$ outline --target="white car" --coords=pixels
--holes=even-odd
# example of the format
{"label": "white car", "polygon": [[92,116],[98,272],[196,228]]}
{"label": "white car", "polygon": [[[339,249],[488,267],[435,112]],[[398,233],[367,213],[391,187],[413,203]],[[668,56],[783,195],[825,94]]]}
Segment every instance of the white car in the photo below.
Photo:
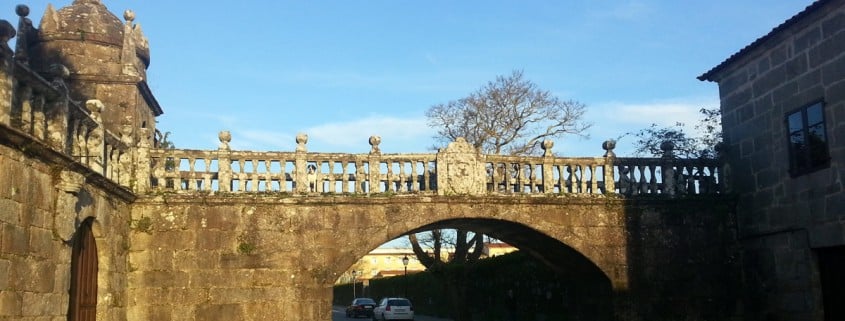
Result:
{"label": "white car", "polygon": [[373,313],[373,320],[413,320],[414,316],[413,304],[407,298],[385,298],[380,301],[379,305],[374,308]]}

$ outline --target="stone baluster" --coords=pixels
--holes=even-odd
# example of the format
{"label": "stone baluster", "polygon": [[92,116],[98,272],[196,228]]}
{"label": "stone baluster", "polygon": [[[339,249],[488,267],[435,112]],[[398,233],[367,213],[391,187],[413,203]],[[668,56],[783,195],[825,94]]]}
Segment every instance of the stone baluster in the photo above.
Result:
{"label": "stone baluster", "polygon": [[86,101],[86,107],[89,111],[91,117],[96,124],[91,130],[86,141],[89,160],[88,165],[96,172],[103,174],[104,172],[105,161],[104,156],[104,148],[105,130],[102,122],[101,113],[105,107],[99,100],[94,99]]}
{"label": "stone baluster", "polygon": [[673,151],[675,146],[671,141],[665,141],[659,146],[663,152],[661,169],[663,185],[663,192],[671,196],[677,195],[677,188],[675,180],[674,157]]}
{"label": "stone baluster", "polygon": [[247,160],[241,160],[242,168],[241,170],[242,174],[241,174],[244,187],[251,192],[255,192],[259,191],[259,186],[258,182],[259,174],[257,168],[258,159],[252,159],[252,160],[248,160],[251,167],[251,172],[247,172],[245,166]]}
{"label": "stone baluster", "polygon": [[294,170],[293,174],[294,178],[293,188],[295,193],[305,193],[309,192],[308,176],[307,169],[307,149],[306,145],[308,140],[308,135],[300,132],[296,137],[297,146],[295,151]]}
{"label": "stone baluster", "polygon": [[355,165],[355,175],[356,181],[355,186],[356,184],[355,193],[358,194],[363,194],[368,193],[368,182],[367,173],[365,169],[364,162],[360,160],[356,160]]}
{"label": "stone baluster", "polygon": [[10,125],[12,103],[12,99],[14,88],[13,84],[14,66],[14,54],[12,50],[8,45],[8,41],[16,36],[16,32],[11,23],[5,20],[0,20],[0,124]]}
{"label": "stone baluster", "polygon": [[369,171],[368,184],[370,188],[370,193],[380,193],[384,191],[380,183],[380,173],[381,153],[379,145],[381,141],[381,136],[372,136],[368,139],[371,146],[371,150],[368,159],[368,167]]}
{"label": "stone baluster", "polygon": [[410,183],[411,185],[409,189],[409,192],[419,192],[420,190],[419,179],[418,175],[419,175],[417,168],[418,164],[416,162],[412,162],[411,165],[411,174]]}
{"label": "stone baluster", "polygon": [[394,188],[397,192],[399,187],[394,184],[397,177],[393,170],[393,162],[388,161],[385,165],[386,165],[386,177],[383,191],[388,192],[394,191]]}
{"label": "stone baluster", "polygon": [[32,125],[32,106],[33,96],[34,96],[32,87],[22,84],[20,87],[17,98],[17,103],[13,104],[12,118],[13,126],[18,126],[22,132],[31,133]]}
{"label": "stone baluster", "polygon": [[137,164],[135,170],[135,191],[139,193],[145,193],[149,191],[151,186],[151,164],[150,153],[149,128],[139,128],[139,139],[136,150]]}
{"label": "stone baluster", "polygon": [[342,160],[341,163],[342,171],[341,184],[341,193],[345,193],[344,194],[349,192],[349,187],[348,189],[349,181],[348,163],[346,160]]}
{"label": "stone baluster", "polygon": [[220,191],[225,192],[231,192],[232,186],[232,173],[230,156],[231,158],[231,151],[230,147],[231,135],[229,131],[220,131],[218,137],[220,142],[218,150],[218,183]]}
{"label": "stone baluster", "polygon": [[604,155],[603,176],[604,188],[603,193],[614,193],[616,188],[615,185],[615,175],[614,170],[615,168],[614,163],[616,159],[616,156],[614,152],[616,141],[611,139],[606,141],[602,143],[602,148],[606,151]]}
{"label": "stone baluster", "polygon": [[45,112],[45,104],[46,106],[45,98],[42,94],[34,95],[31,107],[32,117],[32,133],[31,131],[32,136],[41,141],[45,141],[46,139],[47,126]]}
{"label": "stone baluster", "polygon": [[55,64],[50,66],[51,84],[59,93],[59,97],[49,103],[46,107],[47,142],[54,150],[66,152],[71,152],[67,141],[69,124],[69,90],[66,84],[66,80],[70,75],[69,69],[60,64]]}
{"label": "stone baluster", "polygon": [[554,192],[554,187],[555,183],[553,169],[554,171],[554,156],[552,150],[554,142],[550,140],[544,140],[541,147],[544,151],[543,155],[542,174],[542,192],[547,194]]}
{"label": "stone baluster", "polygon": [[204,163],[204,172],[202,176],[203,181],[202,188],[203,191],[211,191],[212,189],[212,180],[213,174],[210,172],[212,161],[213,160],[207,157],[203,159]]}
{"label": "stone baluster", "polygon": [[85,136],[87,132],[87,127],[83,119],[71,119],[70,126],[70,133],[69,150],[71,151],[71,155],[78,161],[82,162],[85,154],[85,145],[84,147]]}
{"label": "stone baluster", "polygon": [[264,174],[263,179],[264,191],[268,192],[273,190],[272,184],[273,178],[273,176],[271,172],[271,161],[272,160],[268,159],[264,161]]}

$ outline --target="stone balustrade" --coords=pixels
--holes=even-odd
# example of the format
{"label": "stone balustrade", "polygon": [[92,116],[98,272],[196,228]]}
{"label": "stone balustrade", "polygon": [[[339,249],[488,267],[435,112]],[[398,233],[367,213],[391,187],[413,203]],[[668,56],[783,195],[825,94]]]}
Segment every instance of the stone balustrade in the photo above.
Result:
{"label": "stone balustrade", "polygon": [[307,135],[297,136],[296,152],[276,152],[233,151],[228,147],[232,136],[222,131],[220,149],[211,151],[171,149],[149,149],[150,163],[149,174],[141,172],[138,180],[147,179],[138,192],[201,192],[325,194],[457,194],[472,195],[495,194],[605,194],[612,193],[629,196],[664,194],[671,195],[722,193],[720,161],[716,160],[661,158],[616,158],[610,146],[603,157],[552,157],[550,141],[543,156],[480,155],[468,144],[460,140],[433,154],[382,154],[378,145],[381,139],[375,136],[369,140],[373,150],[367,154],[321,153],[306,152]]}
{"label": "stone balustrade", "polygon": [[[46,72],[38,72],[30,68],[26,43],[31,41],[35,30],[27,16],[28,8],[18,5],[17,12],[21,16],[17,33],[8,21],[0,20],[0,79],[0,96],[11,98],[0,103],[0,124],[14,129],[19,134],[41,143],[54,151],[68,156],[98,173],[129,188],[131,181],[131,153],[132,142],[125,139],[124,134],[117,135],[104,129],[101,113],[105,107],[99,100],[89,100],[82,104],[70,98],[67,83],[70,72],[65,66],[57,64],[50,66]],[[18,36],[16,51],[9,48],[7,42],[14,36]]]}

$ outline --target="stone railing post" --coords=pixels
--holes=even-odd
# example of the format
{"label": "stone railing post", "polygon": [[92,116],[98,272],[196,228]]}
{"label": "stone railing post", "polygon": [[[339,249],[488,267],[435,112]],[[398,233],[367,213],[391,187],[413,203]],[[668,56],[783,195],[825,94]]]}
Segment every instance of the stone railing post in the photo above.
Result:
{"label": "stone railing post", "polygon": [[615,164],[616,156],[613,150],[615,147],[616,141],[611,139],[603,142],[602,147],[606,152],[603,156],[605,161],[603,173],[604,173],[603,182],[604,180],[604,192],[602,193],[608,194],[615,193]]}
{"label": "stone railing post", "polygon": [[86,101],[86,107],[89,111],[92,118],[97,125],[93,128],[92,128],[87,138],[86,142],[88,153],[88,164],[91,169],[101,174],[104,174],[105,158],[104,142],[105,136],[105,129],[102,122],[101,113],[104,109],[103,103],[95,99]]}
{"label": "stone railing post", "polygon": [[674,153],[673,151],[675,146],[673,142],[669,141],[664,141],[660,146],[661,150],[663,151],[661,168],[663,184],[663,192],[671,196],[676,195],[675,172],[674,167]]}
{"label": "stone railing post", "polygon": [[218,163],[218,182],[219,190],[223,192],[231,192],[232,188],[232,179],[231,156],[231,149],[229,144],[231,140],[231,133],[228,131],[220,131],[218,137],[220,142],[217,155]]}
{"label": "stone railing post", "polygon": [[151,187],[151,168],[150,147],[149,128],[139,128],[139,139],[136,150],[137,153],[135,173],[135,191],[139,193],[145,193],[149,191]]}
{"label": "stone railing post", "polygon": [[60,95],[57,99],[51,102],[46,107],[45,113],[47,125],[47,143],[55,150],[65,152],[71,152],[67,142],[69,121],[69,105],[68,89],[65,82],[70,74],[69,70],[64,66],[59,64],[51,65],[52,86],[59,91]]}
{"label": "stone railing post", "polygon": [[552,151],[552,147],[554,146],[554,142],[550,140],[544,140],[541,147],[544,151],[543,157],[542,174],[542,178],[543,186],[542,191],[547,194],[554,192],[554,185],[555,183],[553,171],[553,165],[554,157]]}
{"label": "stone railing post", "polygon": [[11,23],[5,20],[0,20],[0,124],[10,125],[11,105],[13,93],[14,56],[14,52],[8,45],[8,41],[16,36],[16,32]]}
{"label": "stone railing post", "polygon": [[296,137],[297,146],[295,152],[295,156],[293,185],[295,193],[307,193],[310,189],[308,181],[307,164],[307,149],[306,145],[308,140],[308,135],[304,133],[299,133]]}
{"label": "stone railing post", "polygon": [[368,177],[369,193],[379,193],[384,192],[384,190],[380,183],[380,173],[381,153],[379,145],[381,141],[380,136],[372,136],[368,139],[371,146],[371,150],[368,159],[368,166],[369,170]]}
{"label": "stone railing post", "polygon": [[18,40],[16,41],[15,56],[15,60],[28,65],[30,38],[34,36],[36,31],[31,20],[27,17],[30,12],[29,7],[21,4],[16,6],[16,13],[19,17],[18,30]]}

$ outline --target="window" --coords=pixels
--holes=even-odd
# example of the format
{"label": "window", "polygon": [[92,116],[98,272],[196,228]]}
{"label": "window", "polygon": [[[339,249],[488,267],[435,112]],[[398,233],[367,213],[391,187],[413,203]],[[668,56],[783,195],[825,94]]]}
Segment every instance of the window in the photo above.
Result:
{"label": "window", "polygon": [[786,115],[786,123],[788,130],[789,147],[790,169],[790,173],[794,176],[805,174],[826,167],[829,163],[830,158],[829,155],[824,116],[823,102],[816,102]]}

